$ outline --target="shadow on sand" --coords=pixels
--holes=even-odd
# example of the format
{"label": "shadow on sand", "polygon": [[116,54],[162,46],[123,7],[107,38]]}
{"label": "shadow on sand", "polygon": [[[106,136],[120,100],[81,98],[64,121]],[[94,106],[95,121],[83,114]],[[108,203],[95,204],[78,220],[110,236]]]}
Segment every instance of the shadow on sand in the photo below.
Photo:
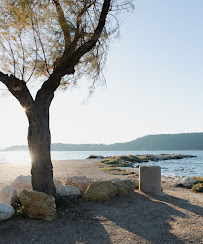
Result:
{"label": "shadow on sand", "polygon": [[[80,200],[65,207],[59,210],[57,221],[49,222],[45,222],[40,220],[22,219],[11,219],[0,224],[0,243],[5,244],[32,243],[37,244],[42,243],[51,244],[70,244],[74,243],[97,244],[121,243],[131,244],[142,243],[163,244],[181,244],[186,243],[171,232],[171,227],[170,223],[176,218],[188,218],[187,214],[174,208],[174,206],[194,213],[201,216],[203,212],[203,208],[191,204],[185,200],[168,195],[161,196],[157,195],[146,195],[138,192],[134,192],[125,197],[117,197],[105,203],[94,203]],[[201,243],[197,240],[193,240],[194,243]]]}

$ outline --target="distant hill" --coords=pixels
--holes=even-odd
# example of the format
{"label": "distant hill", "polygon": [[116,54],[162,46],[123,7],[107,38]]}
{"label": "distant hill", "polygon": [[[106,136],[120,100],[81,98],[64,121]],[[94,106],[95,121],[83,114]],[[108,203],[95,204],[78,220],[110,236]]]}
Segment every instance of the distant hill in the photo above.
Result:
{"label": "distant hill", "polygon": [[[108,145],[102,144],[67,144],[57,143],[51,145],[51,150],[54,151],[123,151],[132,150],[130,151],[137,150],[203,150],[203,133],[185,133],[181,134],[171,134],[149,135],[145,136],[129,142],[121,143],[117,143]],[[19,151],[28,150],[28,146],[11,146],[13,147],[6,148],[5,151]]]}

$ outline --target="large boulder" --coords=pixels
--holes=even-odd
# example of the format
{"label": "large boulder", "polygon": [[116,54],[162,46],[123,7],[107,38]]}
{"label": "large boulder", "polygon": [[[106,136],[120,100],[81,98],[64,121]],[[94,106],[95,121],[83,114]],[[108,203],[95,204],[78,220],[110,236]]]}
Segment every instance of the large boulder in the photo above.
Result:
{"label": "large boulder", "polygon": [[82,175],[78,175],[78,176],[71,177],[67,177],[66,181],[66,185],[71,185],[75,186],[79,189],[81,193],[84,193],[87,189],[89,185],[93,182],[93,180]]}
{"label": "large boulder", "polygon": [[184,177],[186,178],[181,178],[175,181],[174,186],[180,186],[178,185],[190,188],[192,185],[196,183],[196,180],[191,177]]}
{"label": "large boulder", "polygon": [[20,192],[23,190],[33,191],[32,190],[31,175],[23,176],[25,175],[21,175],[17,177],[10,185],[12,187],[17,191],[17,195],[19,196]]}
{"label": "large boulder", "polygon": [[116,178],[111,180],[114,185],[116,186],[117,190],[117,194],[120,195],[127,195],[130,191],[134,191],[135,187],[135,181],[133,179],[127,178],[122,179],[118,178]]}
{"label": "large boulder", "polygon": [[13,207],[12,206],[1,203],[0,204],[0,221],[6,220],[10,218],[14,215],[15,211]]}
{"label": "large boulder", "polygon": [[51,221],[55,219],[56,219],[57,214],[56,213],[56,209],[55,198],[46,194],[42,192],[32,191],[23,190],[20,194],[19,198],[24,208],[25,213],[27,213],[29,218],[43,219],[41,220]]}
{"label": "large boulder", "polygon": [[[18,197],[20,193],[23,189],[24,190],[32,191],[32,180],[31,175],[23,176],[25,175],[21,175],[17,177],[10,185],[11,186],[17,191],[17,192]],[[54,183],[56,187],[62,185],[62,182],[60,180],[54,179]]]}
{"label": "large boulder", "polygon": [[17,197],[17,193],[15,189],[10,186],[7,186],[3,187],[0,191],[0,202],[8,205],[14,205],[16,201]]}
{"label": "large boulder", "polygon": [[89,185],[86,191],[83,195],[83,198],[90,201],[99,202],[103,202],[107,200],[112,197],[114,197],[117,193],[117,187],[110,181],[96,181],[98,182],[94,182]]}
{"label": "large boulder", "polygon": [[56,188],[57,193],[61,196],[66,196],[72,198],[76,198],[80,196],[81,196],[80,190],[76,187],[71,185],[61,185],[57,187]]}

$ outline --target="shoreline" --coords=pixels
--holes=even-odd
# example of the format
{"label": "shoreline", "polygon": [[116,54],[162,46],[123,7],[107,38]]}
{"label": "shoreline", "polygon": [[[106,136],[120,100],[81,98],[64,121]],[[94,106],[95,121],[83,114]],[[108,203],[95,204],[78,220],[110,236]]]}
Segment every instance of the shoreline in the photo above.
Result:
{"label": "shoreline", "polygon": [[[55,160],[51,163],[53,163],[53,167],[54,177],[57,179],[62,178],[64,181],[66,176],[72,176],[80,174],[84,174],[87,178],[92,178],[93,174],[96,180],[103,177],[106,178],[126,177],[128,175],[110,174],[107,172],[99,170],[99,165],[102,159],[74,159],[72,160]],[[22,175],[30,175],[31,167],[31,163],[26,162],[22,163],[15,163],[5,162],[0,164],[0,173],[1,171],[0,180],[0,188],[13,181],[17,176]],[[161,174],[162,181],[167,181],[171,182],[175,180],[186,176],[170,176]],[[135,172],[134,176],[138,176],[139,172],[139,168],[125,167],[118,167],[124,170]],[[144,163],[140,163],[140,166],[144,165]],[[200,175],[194,175],[197,176],[202,176]]]}

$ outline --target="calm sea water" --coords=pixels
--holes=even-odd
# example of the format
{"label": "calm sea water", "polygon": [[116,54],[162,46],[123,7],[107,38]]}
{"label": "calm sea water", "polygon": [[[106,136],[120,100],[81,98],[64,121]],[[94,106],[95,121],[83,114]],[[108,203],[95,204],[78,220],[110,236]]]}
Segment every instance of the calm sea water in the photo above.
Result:
{"label": "calm sea water", "polygon": [[[52,151],[52,160],[63,160],[82,159],[86,159],[90,155],[112,156],[127,155],[132,154],[132,155],[155,154],[179,154],[196,155],[196,158],[192,158],[177,160],[171,160],[155,162],[148,162],[141,165],[159,165],[162,171],[162,175],[173,176],[173,177],[178,176],[203,176],[203,151]],[[14,151],[10,152],[0,152],[0,163],[4,163],[6,162],[11,163],[15,163],[17,164],[23,162],[30,163],[29,152],[25,151],[21,152],[22,151]],[[135,167],[139,164],[135,165]]]}

